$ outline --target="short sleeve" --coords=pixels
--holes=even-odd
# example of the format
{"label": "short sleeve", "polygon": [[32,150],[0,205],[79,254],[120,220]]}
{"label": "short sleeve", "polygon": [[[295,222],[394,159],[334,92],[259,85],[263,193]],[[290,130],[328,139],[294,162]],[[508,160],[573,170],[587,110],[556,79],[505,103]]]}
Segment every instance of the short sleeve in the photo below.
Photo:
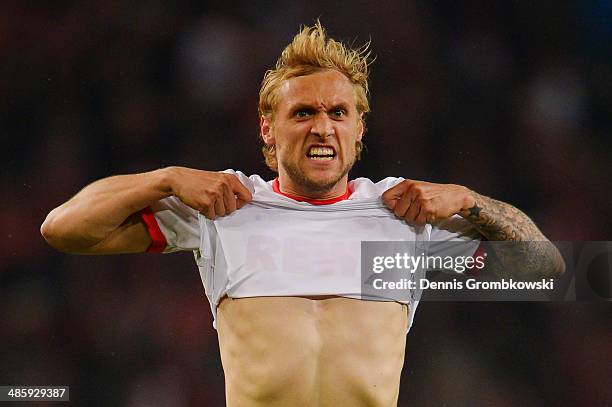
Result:
{"label": "short sleeve", "polygon": [[172,196],[159,201],[150,208],[145,209],[141,212],[141,216],[152,238],[152,243],[148,251],[168,253],[180,251],[189,251],[198,250],[200,243],[200,229],[197,211],[187,206],[176,197]]}
{"label": "short sleeve", "polygon": [[430,242],[428,252],[428,256],[439,256],[443,257],[448,256],[454,257],[461,256],[473,256],[481,243],[482,237],[473,225],[459,215],[456,215],[437,223],[431,227],[430,238]]}

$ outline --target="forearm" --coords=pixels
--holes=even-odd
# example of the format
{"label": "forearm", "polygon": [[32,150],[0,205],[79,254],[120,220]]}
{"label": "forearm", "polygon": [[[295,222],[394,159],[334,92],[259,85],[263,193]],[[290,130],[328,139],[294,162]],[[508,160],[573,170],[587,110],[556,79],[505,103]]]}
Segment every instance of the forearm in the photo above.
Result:
{"label": "forearm", "polygon": [[119,227],[133,214],[161,199],[171,195],[171,190],[168,180],[167,169],[145,173],[115,176],[99,180],[87,186],[68,201],[50,212],[42,226],[41,231],[46,240],[55,247],[64,251],[77,251],[97,244],[106,238]]}
{"label": "forearm", "polygon": [[461,185],[451,184],[437,184],[406,179],[383,193],[383,202],[399,217],[413,224],[422,225],[459,214],[473,224],[480,234],[489,241],[504,241],[510,244],[492,246],[502,266],[500,271],[506,274],[510,272],[519,277],[535,278],[556,277],[564,271],[564,263],[556,247],[547,239],[524,213],[510,205],[478,194]]}
{"label": "forearm", "polygon": [[469,210],[460,212],[462,216],[471,222],[482,235],[489,241],[497,241],[516,242],[510,244],[494,246],[496,254],[506,274],[512,270],[520,276],[533,278],[558,277],[564,270],[564,262],[558,250],[542,233],[528,216],[512,205],[472,192],[474,203]]}
{"label": "forearm", "polygon": [[494,241],[545,241],[547,240],[530,218],[520,210],[511,205],[476,193],[472,191],[472,195],[474,199],[474,204],[468,210],[461,213],[464,218],[468,219],[487,240]]}

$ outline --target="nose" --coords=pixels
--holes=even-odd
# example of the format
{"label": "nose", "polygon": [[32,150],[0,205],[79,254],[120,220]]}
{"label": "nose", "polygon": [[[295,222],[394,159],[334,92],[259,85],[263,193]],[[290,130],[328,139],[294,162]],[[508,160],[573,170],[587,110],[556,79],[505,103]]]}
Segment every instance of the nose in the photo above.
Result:
{"label": "nose", "polygon": [[334,136],[335,132],[332,120],[328,116],[328,115],[322,112],[316,114],[312,123],[311,133],[317,136],[322,139],[326,139],[327,137]]}

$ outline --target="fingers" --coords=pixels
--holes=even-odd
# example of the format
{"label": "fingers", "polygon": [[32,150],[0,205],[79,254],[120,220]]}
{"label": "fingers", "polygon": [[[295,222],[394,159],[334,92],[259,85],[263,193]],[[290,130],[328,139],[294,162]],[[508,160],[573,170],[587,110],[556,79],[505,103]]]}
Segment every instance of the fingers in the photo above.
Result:
{"label": "fingers", "polygon": [[231,205],[226,205],[226,211],[228,207],[232,209],[227,212],[228,214],[234,211],[234,210],[242,208],[243,206],[252,201],[252,195],[249,189],[234,175],[229,175],[229,180],[230,184],[229,193],[232,196],[227,198],[231,203]]}
{"label": "fingers", "polygon": [[419,209],[419,213],[415,219],[415,223],[418,225],[424,225],[427,223],[429,223],[429,219],[427,219],[431,216],[427,210],[425,210],[426,205],[422,205]]}
{"label": "fingers", "polygon": [[437,220],[439,216],[446,217],[443,211],[441,213],[441,204],[440,200],[436,198],[432,198],[423,202],[421,205],[420,212],[416,219],[416,223],[422,225],[427,223],[431,224]]}
{"label": "fingers", "polygon": [[431,216],[430,212],[423,209],[428,203],[422,203],[420,200],[409,197],[398,199],[393,211],[396,216],[407,221],[407,222],[421,226],[429,222]]}
{"label": "fingers", "polygon": [[226,213],[224,214],[229,214],[233,212],[237,209],[237,199],[234,193],[231,189],[232,188],[226,187],[228,188],[224,188],[223,195],[223,201]]}
{"label": "fingers", "polygon": [[214,207],[214,203],[213,205],[207,206],[201,211],[202,215],[203,213],[205,217],[212,220],[216,218],[216,213]]}
{"label": "fingers", "polygon": [[407,221],[407,222],[421,226],[427,223],[431,214],[431,210],[423,210],[425,207],[429,209],[430,205],[424,197],[423,193],[422,182],[407,179],[384,192],[382,196],[383,201],[394,213],[398,217]]}
{"label": "fingers", "polygon": [[237,198],[236,199],[236,208],[239,209],[241,208],[249,202],[241,199]]}
{"label": "fingers", "polygon": [[214,180],[211,183],[203,195],[206,197],[205,202],[200,212],[210,219],[214,219],[218,217],[226,216],[239,209],[252,200],[252,195],[248,188],[240,182],[240,181],[234,174],[217,173]]}
{"label": "fingers", "polygon": [[417,219],[421,210],[421,206],[419,201],[415,199],[416,200],[413,200],[404,217],[404,219],[405,219],[413,223],[417,223]]}
{"label": "fingers", "polygon": [[470,205],[474,205],[474,199],[467,188],[452,184],[437,184],[420,181],[404,180],[383,193],[383,201],[398,217],[414,225],[422,226],[428,223],[431,224],[459,213]]}
{"label": "fingers", "polygon": [[405,196],[405,197],[398,199],[394,201],[394,207],[392,208],[395,215],[401,218],[405,217],[408,210],[411,206],[412,202],[412,198],[409,196]]}
{"label": "fingers", "polygon": [[222,196],[216,199],[214,205],[214,210],[216,215],[220,217],[224,216],[226,215],[226,211],[223,198]]}
{"label": "fingers", "polygon": [[415,181],[407,179],[401,182],[385,191],[382,195],[382,199],[386,206],[393,210],[397,204],[397,201],[401,198],[405,196],[408,191]]}
{"label": "fingers", "polygon": [[248,188],[243,184],[239,180],[236,176],[232,175],[230,177],[231,188],[234,194],[238,199],[244,201],[246,204],[252,200],[252,195]]}

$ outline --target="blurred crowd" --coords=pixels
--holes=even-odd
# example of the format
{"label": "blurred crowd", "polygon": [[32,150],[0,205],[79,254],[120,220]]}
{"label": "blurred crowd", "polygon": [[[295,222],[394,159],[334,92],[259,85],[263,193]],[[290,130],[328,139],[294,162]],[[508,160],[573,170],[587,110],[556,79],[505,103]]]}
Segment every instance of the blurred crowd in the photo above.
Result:
{"label": "blurred crowd", "polygon": [[[2,159],[0,217],[4,235],[0,240],[0,385],[69,384],[74,406],[219,406],[224,404],[223,374],[208,304],[191,254],[96,257],[62,255],[46,246],[38,231],[46,213],[97,178],[176,165],[212,170],[231,168],[272,178],[261,157],[256,105],[261,78],[302,24],[311,24],[318,16],[333,37],[359,45],[370,40],[376,60],[372,66],[371,87],[372,112],[367,119],[366,153],[351,175],[377,179],[393,176],[461,184],[518,206],[531,216],[551,240],[609,240],[612,226],[611,170],[612,92],[612,3],[605,0],[562,2],[411,1],[365,2],[297,2],[89,1],[25,2],[6,0],[0,3],[0,154]],[[408,339],[399,405],[435,406],[602,405],[612,402],[612,310],[608,303],[582,303],[423,303]]]}

